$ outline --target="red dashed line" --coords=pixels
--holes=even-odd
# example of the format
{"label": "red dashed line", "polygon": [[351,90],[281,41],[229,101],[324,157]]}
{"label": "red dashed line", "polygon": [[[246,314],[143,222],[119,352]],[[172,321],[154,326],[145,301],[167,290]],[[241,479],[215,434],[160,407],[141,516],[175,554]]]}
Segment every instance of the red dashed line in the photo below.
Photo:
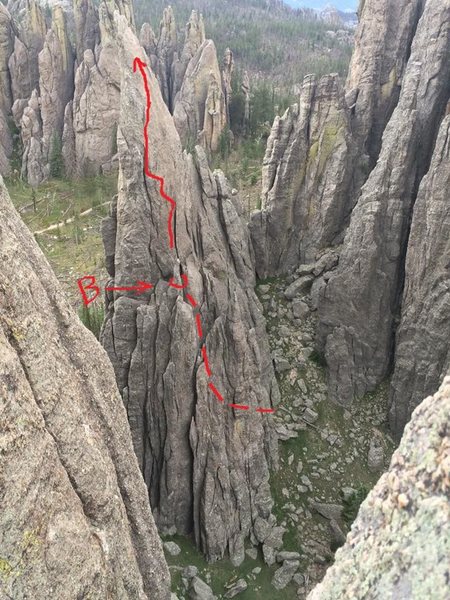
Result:
{"label": "red dashed line", "polygon": [[201,322],[201,318],[199,313],[197,313],[195,318],[196,320],[197,331],[199,338],[203,338],[202,326]]}
{"label": "red dashed line", "polygon": [[194,308],[196,308],[198,305],[194,298],[191,295],[187,293],[186,296],[187,299],[193,307]]}
{"label": "red dashed line", "polygon": [[201,350],[204,362],[206,372],[208,377],[211,377],[212,375],[211,368],[210,370],[209,362],[206,349],[206,346],[202,346],[202,348]]}
{"label": "red dashed line", "polygon": [[208,386],[212,392],[220,402],[224,402],[224,398],[223,397],[211,381],[210,383],[209,381]]}
{"label": "red dashed line", "polygon": [[[161,197],[167,201],[170,205],[167,228],[168,232],[170,249],[174,249],[175,239],[173,224],[176,207],[176,203],[174,199],[167,194],[164,189],[165,182],[163,178],[151,172],[149,165],[149,144],[148,129],[150,122],[151,98],[150,88],[148,83],[147,74],[145,70],[147,66],[140,58],[136,57],[133,63],[133,73],[139,68],[143,79],[146,97],[146,106],[144,132],[144,170],[146,175],[153,180],[157,181],[160,185],[159,189]],[[167,284],[173,288],[179,290],[186,290],[186,299],[195,310],[198,306],[196,300],[187,292],[188,284],[188,278],[185,274],[181,274],[182,284],[177,284],[172,276]],[[203,345],[201,351],[207,376],[211,379],[212,375],[205,344]],[[203,335],[201,317],[198,311],[195,316],[197,333],[201,342]],[[222,395],[212,382],[208,382],[208,386],[211,391],[220,402],[225,402]],[[231,403],[227,407],[239,410],[249,410],[250,406]],[[274,409],[257,408],[255,412],[264,413],[274,413]]]}
{"label": "red dashed line", "polygon": [[176,284],[173,277],[169,280],[169,286],[174,288],[178,290],[181,290],[187,288],[188,284],[188,279],[186,275],[182,273],[181,277],[183,282],[180,286],[180,284]]}

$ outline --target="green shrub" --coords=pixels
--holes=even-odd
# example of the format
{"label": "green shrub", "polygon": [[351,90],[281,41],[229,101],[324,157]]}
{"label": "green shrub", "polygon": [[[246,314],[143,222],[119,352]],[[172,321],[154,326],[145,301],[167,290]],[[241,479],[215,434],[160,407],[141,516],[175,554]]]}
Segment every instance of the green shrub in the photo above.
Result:
{"label": "green shrub", "polygon": [[312,350],[314,351],[310,354],[310,360],[317,364],[317,365],[322,367],[326,367],[327,365],[326,359],[324,354],[316,350]]}
{"label": "green shrub", "polygon": [[49,161],[50,169],[50,174],[52,178],[59,179],[64,176],[64,165],[62,153],[62,142],[60,137],[56,131],[53,136],[51,145]]}
{"label": "green shrub", "polygon": [[364,485],[360,484],[354,492],[348,498],[343,500],[343,504],[344,508],[342,513],[344,521],[350,526],[356,518],[359,508],[361,504],[369,493],[369,489]]}
{"label": "green shrub", "polygon": [[102,326],[104,319],[104,308],[103,304],[92,303],[89,306],[81,305],[78,311],[80,319],[87,328],[94,334],[97,339],[99,339]]}

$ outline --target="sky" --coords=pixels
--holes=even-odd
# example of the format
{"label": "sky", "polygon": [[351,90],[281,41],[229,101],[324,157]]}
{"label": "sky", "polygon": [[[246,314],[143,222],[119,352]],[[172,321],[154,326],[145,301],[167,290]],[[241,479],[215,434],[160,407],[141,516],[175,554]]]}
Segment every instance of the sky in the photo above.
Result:
{"label": "sky", "polygon": [[302,7],[306,7],[318,9],[324,8],[327,4],[331,4],[340,10],[344,11],[347,10],[351,10],[356,11],[358,7],[359,0],[284,0],[286,4],[287,4],[295,8]]}

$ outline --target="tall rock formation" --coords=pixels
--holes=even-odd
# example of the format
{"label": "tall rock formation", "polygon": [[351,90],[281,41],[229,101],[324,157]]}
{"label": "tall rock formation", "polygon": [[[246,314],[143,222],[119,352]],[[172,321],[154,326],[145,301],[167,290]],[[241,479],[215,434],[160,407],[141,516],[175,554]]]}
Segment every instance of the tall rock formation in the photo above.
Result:
{"label": "tall rock formation", "polygon": [[28,100],[35,89],[39,91],[39,72],[38,57],[43,48],[47,33],[47,27],[43,11],[36,0],[26,0],[22,3],[12,3],[11,13],[15,20],[18,30],[14,42],[14,51],[10,59],[9,68],[14,102]]}
{"label": "tall rock formation", "polygon": [[225,99],[226,113],[227,122],[230,123],[230,107],[232,96],[232,77],[234,69],[234,62],[233,53],[228,47],[224,54],[222,65],[222,85]]}
{"label": "tall rock formation", "polygon": [[37,102],[35,89],[28,103],[27,117],[23,111],[21,136],[24,149],[22,164],[22,176],[32,185],[37,185],[50,175],[52,156],[60,153],[65,108],[68,102],[73,95],[73,54],[67,31],[65,15],[60,5],[53,7],[51,28],[47,32],[44,44],[38,58],[39,78],[39,98]]}
{"label": "tall rock formation", "polygon": [[39,84],[41,108],[41,115],[43,127],[43,137],[48,157],[50,157],[54,143],[58,143],[62,137],[65,107],[73,95],[73,55],[66,24],[66,17],[61,7],[57,5],[53,8],[52,19],[52,25],[47,34],[43,49],[39,55]]}
{"label": "tall rock formation", "polygon": [[46,161],[46,154],[43,142],[43,138],[42,123],[40,115],[40,106],[39,97],[35,89],[23,112],[21,120],[21,136],[24,149],[22,160],[22,170],[21,175],[32,186],[38,186],[49,174]]}
{"label": "tall rock formation", "polygon": [[99,42],[99,25],[98,12],[97,8],[92,0],[74,0],[74,14],[75,28],[76,50],[76,57],[79,65],[83,60],[85,51],[88,50],[94,51],[96,46]]}
{"label": "tall rock formation", "polygon": [[94,598],[168,600],[170,596],[168,570],[148,502],[147,492],[134,454],[122,401],[116,387],[113,370],[105,353],[93,336],[81,323],[65,300],[57,279],[32,236],[15,211],[0,177],[0,254],[3,260],[0,275],[0,412],[2,416],[0,476],[0,530],[1,566],[0,597],[21,600],[28,598]]}
{"label": "tall rock formation", "polygon": [[156,73],[163,97],[165,102],[171,111],[173,111],[174,101],[172,94],[173,87],[172,78],[172,67],[178,47],[178,39],[177,28],[174,14],[171,6],[164,9],[162,20],[160,24],[159,36],[156,49],[157,63]]}
{"label": "tall rock formation", "polygon": [[215,46],[213,40],[205,40],[189,63],[180,91],[177,95],[173,114],[175,125],[183,142],[192,144],[198,141],[210,152],[216,152],[219,147],[220,136],[227,122],[225,98],[222,88],[222,80]]}
{"label": "tall rock formation", "polygon": [[183,48],[179,57],[177,52],[174,56],[172,67],[172,90],[171,95],[172,103],[168,108],[173,112],[177,95],[181,88],[189,63],[206,39],[205,34],[205,29],[202,15],[194,10],[191,14],[189,21],[186,26],[185,35],[185,40]]}
{"label": "tall rock formation", "polygon": [[[166,192],[176,200],[174,249],[169,250],[168,227],[169,203],[162,199],[158,183],[145,176],[143,142],[146,99],[141,73],[132,71],[134,57],[146,58],[126,20],[116,14],[117,37],[122,75],[118,143],[120,166],[118,201],[103,228],[108,270],[118,286],[137,280],[150,281],[155,289],[139,297],[124,293],[109,295],[103,341],[112,361],[127,410],[135,448],[148,488],[156,521],[162,531],[194,532],[197,544],[210,561],[223,557],[227,551],[237,565],[244,559],[244,539],[250,535],[254,544],[267,541],[275,524],[269,485],[269,465],[277,462],[276,443],[269,416],[257,412],[257,407],[269,407],[277,402],[278,395],[261,308],[254,292],[254,271],[249,236],[240,217],[240,206],[220,172],[211,174],[202,148],[196,150],[195,157],[185,154],[154,74],[146,68],[152,100],[149,134],[150,169],[164,179]],[[222,402],[212,393],[201,347],[206,344],[210,365]],[[182,287],[182,276],[188,277],[188,289],[178,290],[169,284],[172,277]],[[228,406],[248,404],[248,411]]]}
{"label": "tall rock formation", "polygon": [[450,214],[448,198],[450,183],[450,115],[442,123],[428,174],[423,178],[414,208],[405,269],[405,289],[402,302],[401,321],[396,338],[395,367],[391,385],[391,400],[390,419],[393,432],[400,435],[412,412],[425,395],[432,393],[450,367],[449,333],[450,329]]}
{"label": "tall rock formation", "polygon": [[370,168],[374,166],[380,150],[382,134],[398,101],[405,69],[411,50],[411,45],[417,24],[426,0],[366,0],[360,4],[359,18],[361,23],[357,30],[355,38],[355,49],[352,56],[346,85],[347,99],[352,112],[352,128],[362,153],[368,157]]}
{"label": "tall rock formation", "polygon": [[132,9],[131,5],[108,3],[104,2],[100,5],[99,14],[100,45],[96,46],[95,51],[86,48],[83,58],[75,74],[75,89],[72,103],[67,106],[64,120],[63,153],[66,172],[72,176],[92,176],[110,170],[111,161],[116,152],[117,125],[119,114],[120,82],[120,68],[117,55],[117,44],[114,35],[113,13],[117,9],[132,26],[133,20],[130,16]]}
{"label": "tall rock formation", "polygon": [[383,143],[378,162],[366,183],[352,215],[343,246],[338,269],[325,289],[320,309],[322,339],[329,369],[329,391],[331,398],[344,404],[372,389],[388,375],[392,364],[395,326],[398,316],[403,283],[404,263],[409,230],[409,224],[420,181],[428,169],[439,126],[450,96],[450,55],[448,51],[450,40],[450,1],[427,0],[424,11],[418,24],[405,74],[398,104],[383,135]]}
{"label": "tall rock formation", "polygon": [[446,600],[448,596],[448,559],[450,552],[450,525],[449,510],[450,488],[450,443],[448,427],[450,420],[450,377],[447,377],[438,393],[424,400],[415,411],[398,448],[392,458],[389,470],[383,475],[362,505],[344,546],[337,551],[333,565],[328,570],[323,581],[308,595],[308,600],[332,600],[352,598],[352,600],[429,598],[435,600]]}
{"label": "tall rock formation", "polygon": [[7,9],[2,5],[0,5],[0,174],[6,175],[9,171],[9,158],[12,152],[13,146],[13,142],[8,120],[11,111],[12,101],[11,87],[10,78],[8,70],[8,62],[13,49],[13,27],[10,15]]}
{"label": "tall rock formation", "polygon": [[303,262],[313,262],[318,251],[340,241],[341,233],[352,209],[353,160],[355,156],[355,148],[349,132],[349,118],[341,85],[337,75],[329,75],[317,81],[314,76],[307,76],[303,84],[299,103],[288,109],[283,117],[276,117],[268,142],[263,164],[261,210],[253,213],[250,225],[255,252],[257,273],[262,278],[290,270]]}

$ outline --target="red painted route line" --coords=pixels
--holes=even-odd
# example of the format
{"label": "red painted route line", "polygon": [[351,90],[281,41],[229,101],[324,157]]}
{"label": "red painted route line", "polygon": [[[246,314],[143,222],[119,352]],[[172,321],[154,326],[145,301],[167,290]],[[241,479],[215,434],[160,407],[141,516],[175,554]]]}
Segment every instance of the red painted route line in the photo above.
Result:
{"label": "red painted route line", "polygon": [[[135,74],[138,68],[143,78],[146,100],[146,104],[144,132],[144,170],[146,175],[153,180],[157,181],[160,185],[159,189],[161,197],[167,201],[170,205],[167,228],[169,240],[169,246],[172,250],[175,245],[175,237],[173,224],[176,207],[176,203],[174,199],[166,193],[164,188],[165,184],[164,178],[155,174],[150,170],[149,163],[149,141],[148,130],[150,122],[151,104],[151,94],[146,71],[147,66],[140,58],[136,57],[133,62],[133,71]],[[196,301],[188,292],[188,279],[187,275],[181,274],[182,284],[177,284],[172,276],[169,281],[169,286],[177,290],[186,290],[186,299],[195,310],[199,305]],[[212,373],[209,362],[206,346],[203,344],[201,348],[205,371],[209,380],[212,376]],[[200,313],[197,312],[195,318],[198,337],[200,342],[202,342],[203,336],[202,323]],[[207,385],[219,402],[224,402],[223,396],[211,381]],[[238,410],[249,410],[251,406],[229,403],[228,407]],[[272,413],[276,411],[271,408],[257,408],[255,412],[264,413]]]}
{"label": "red painted route line", "polygon": [[174,240],[173,221],[176,208],[176,201],[166,193],[164,189],[165,182],[163,178],[151,172],[149,165],[149,146],[148,129],[150,121],[151,97],[147,76],[145,70],[146,64],[137,57],[133,61],[133,72],[136,72],[137,68],[139,68],[143,78],[146,97],[146,116],[144,130],[144,164],[145,174],[150,178],[156,181],[160,184],[160,194],[170,205],[168,221],[169,248],[174,249]]}

